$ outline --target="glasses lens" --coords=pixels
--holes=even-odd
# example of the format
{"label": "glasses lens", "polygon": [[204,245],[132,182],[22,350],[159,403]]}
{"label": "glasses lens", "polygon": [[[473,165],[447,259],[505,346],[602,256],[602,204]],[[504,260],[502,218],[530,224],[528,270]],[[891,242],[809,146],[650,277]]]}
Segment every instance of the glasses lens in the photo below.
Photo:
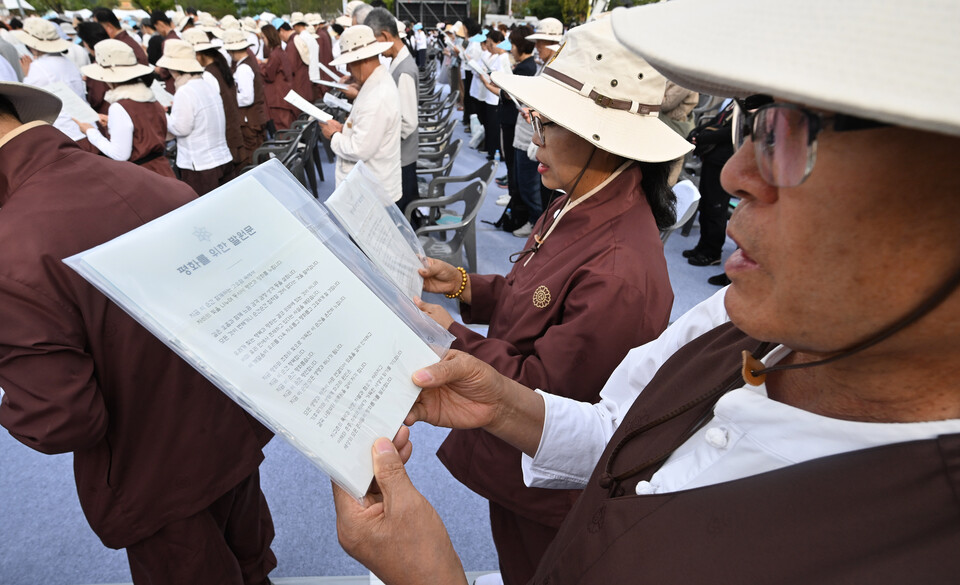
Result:
{"label": "glasses lens", "polygon": [[757,163],[764,179],[773,186],[790,187],[798,185],[803,182],[812,166],[814,150],[809,143],[810,133],[810,119],[806,112],[798,108],[785,104],[778,104],[760,109],[755,114],[753,138]]}
{"label": "glasses lens", "polygon": [[733,114],[731,122],[732,136],[734,149],[738,150],[742,145],[745,140],[751,133],[750,125],[752,121],[751,117],[741,107],[740,103],[736,102],[733,108]]}

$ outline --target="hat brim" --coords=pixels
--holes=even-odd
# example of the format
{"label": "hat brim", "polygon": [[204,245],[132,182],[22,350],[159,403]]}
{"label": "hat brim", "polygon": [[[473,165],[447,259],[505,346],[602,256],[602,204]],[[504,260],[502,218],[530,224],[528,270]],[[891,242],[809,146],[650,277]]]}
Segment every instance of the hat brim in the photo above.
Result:
{"label": "hat brim", "polygon": [[694,147],[666,125],[655,115],[643,115],[599,106],[593,101],[570,88],[543,76],[521,76],[499,71],[491,75],[492,82],[517,99],[541,113],[546,117],[601,149],[626,158],[646,162],[663,162],[679,159]]}
{"label": "hat brim", "polygon": [[557,35],[553,35],[538,33],[527,35],[526,39],[531,41],[535,41],[539,40],[544,41],[551,41],[555,43],[559,43],[562,40],[563,36],[562,34]]}
{"label": "hat brim", "polygon": [[228,51],[244,51],[252,45],[251,41],[247,40],[242,42],[232,43],[223,43],[222,48]]}
{"label": "hat brim", "polygon": [[46,53],[60,53],[69,50],[71,45],[70,41],[59,39],[48,41],[39,39],[22,30],[11,31],[16,39],[25,45],[38,51]]}
{"label": "hat brim", "polygon": [[360,48],[353,51],[342,53],[340,57],[330,62],[328,65],[334,67],[351,63],[378,55],[391,48],[394,43],[386,42],[377,42]]}
{"label": "hat brim", "polygon": [[[960,35],[943,23],[960,21],[960,2],[836,2],[832,0],[806,0],[803,5],[765,0],[676,0],[629,9],[617,8],[611,20],[618,40],[642,57],[667,78],[684,87],[716,96],[735,97],[766,94],[814,107],[936,132],[960,135],[960,87],[955,81],[956,62],[960,52]],[[697,21],[712,23],[694,35],[675,35],[676,30],[685,30],[694,15]],[[752,24],[744,34],[729,34],[743,29],[745,14]],[[891,82],[899,72],[907,76],[909,83]]]}
{"label": "hat brim", "polygon": [[62,108],[62,101],[54,94],[40,88],[22,83],[6,82],[0,82],[0,95],[6,98],[16,110],[17,116],[21,123],[26,123],[36,121],[42,121],[52,124],[57,118]]}
{"label": "hat brim", "polygon": [[105,68],[95,63],[80,68],[81,73],[85,76],[100,81],[110,83],[118,83],[135,79],[153,73],[153,68],[147,65],[137,64],[128,66]]}
{"label": "hat brim", "polygon": [[189,73],[202,73],[204,69],[197,60],[173,58],[162,56],[157,62],[157,66],[171,70]]}

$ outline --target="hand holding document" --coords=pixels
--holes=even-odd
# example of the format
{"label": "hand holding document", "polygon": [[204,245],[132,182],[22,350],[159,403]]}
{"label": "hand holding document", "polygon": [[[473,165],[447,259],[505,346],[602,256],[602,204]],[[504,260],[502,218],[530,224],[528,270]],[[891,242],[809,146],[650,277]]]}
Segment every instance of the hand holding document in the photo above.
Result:
{"label": "hand holding document", "polygon": [[392,201],[385,201],[377,194],[383,192],[383,188],[361,160],[324,204],[344,227],[360,248],[387,277],[410,299],[422,295],[423,280],[417,271],[424,266],[425,252],[409,223]]}
{"label": "hand holding document", "polygon": [[317,119],[322,124],[323,124],[333,119],[333,116],[321,110],[298,94],[294,90],[290,90],[284,98],[287,102],[293,105],[302,111]]}
{"label": "hand holding document", "polygon": [[371,447],[378,436],[394,437],[420,390],[409,379],[415,370],[435,362],[447,349],[453,337],[425,316],[370,264],[326,213],[278,161],[269,161],[211,193],[107,243],[64,260],[255,417],[292,444],[354,497],[362,498],[373,477]]}
{"label": "hand holding document", "polygon": [[324,80],[313,80],[313,82],[326,86],[331,87],[342,90],[348,88],[349,86],[345,84]]}
{"label": "hand holding document", "polygon": [[480,62],[476,59],[471,59],[467,61],[467,65],[483,78],[484,81],[489,83],[490,79],[488,71],[486,67]]}
{"label": "hand holding document", "polygon": [[352,104],[341,98],[334,96],[328,92],[323,98],[324,103],[331,107],[343,110],[348,113],[352,111]]}
{"label": "hand holding document", "polygon": [[150,87],[158,103],[165,109],[171,107],[173,102],[173,95],[166,90],[165,86],[155,79],[152,83]]}

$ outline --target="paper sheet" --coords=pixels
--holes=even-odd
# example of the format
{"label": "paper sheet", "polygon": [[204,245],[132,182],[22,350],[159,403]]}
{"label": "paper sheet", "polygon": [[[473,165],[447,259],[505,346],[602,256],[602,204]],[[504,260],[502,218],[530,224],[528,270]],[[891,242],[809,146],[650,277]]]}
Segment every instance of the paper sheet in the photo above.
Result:
{"label": "paper sheet", "polygon": [[[425,254],[416,235],[395,204],[391,203],[386,207],[377,193],[384,190],[361,161],[354,168],[324,204],[337,218],[361,249],[388,278],[409,298],[422,295],[423,281],[417,271],[424,266]],[[390,211],[396,211],[395,217],[391,217]]]}
{"label": "paper sheet", "polygon": [[481,63],[475,59],[471,59],[467,61],[468,66],[480,75],[486,82],[491,82],[486,67]]}
{"label": "paper sheet", "polygon": [[325,93],[323,99],[324,103],[331,107],[340,109],[345,111],[349,113],[352,111],[352,105],[345,100],[332,95],[329,93]]}
{"label": "paper sheet", "polygon": [[337,89],[341,89],[341,90],[350,88],[349,86],[344,84],[323,80],[314,80],[314,82],[325,86],[332,87]]}
{"label": "paper sheet", "polygon": [[88,269],[95,278],[82,273],[213,381],[242,406],[287,439],[357,498],[365,493],[372,478],[371,446],[377,437],[394,435],[419,392],[409,379],[414,370],[437,361],[437,354],[309,229],[254,176],[254,171],[191,203],[110,242],[67,260],[68,265]]}
{"label": "paper sheet", "polygon": [[318,62],[320,69],[328,75],[331,79],[335,81],[339,81],[343,76],[331,69],[325,64],[321,62]]}
{"label": "paper sheet", "polygon": [[333,116],[321,110],[298,94],[294,90],[290,90],[284,98],[287,102],[293,105],[302,111],[315,118],[321,123],[325,123],[333,119]]}
{"label": "paper sheet", "polygon": [[152,83],[150,87],[158,103],[165,109],[170,107],[173,102],[173,95],[166,90],[165,86],[155,79]]}

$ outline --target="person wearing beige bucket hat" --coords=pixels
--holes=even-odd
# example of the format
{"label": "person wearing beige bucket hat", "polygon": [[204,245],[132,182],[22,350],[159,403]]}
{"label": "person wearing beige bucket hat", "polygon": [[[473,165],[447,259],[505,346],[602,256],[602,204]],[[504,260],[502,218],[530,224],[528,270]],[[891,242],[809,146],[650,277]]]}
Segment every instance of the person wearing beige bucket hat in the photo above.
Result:
{"label": "person wearing beige bucket hat", "polygon": [[[198,195],[203,195],[217,187],[224,175],[231,172],[234,158],[226,140],[226,121],[222,99],[214,85],[204,80],[202,75],[204,70],[190,44],[182,40],[170,40],[165,43],[163,55],[158,61],[158,66],[168,69],[174,78],[177,89],[167,122],[168,132],[176,137],[177,149],[176,164],[180,171],[180,178],[194,189]],[[235,101],[233,95],[227,95]]]}
{"label": "person wearing beige bucket hat", "polygon": [[[80,98],[85,99],[86,87],[79,70],[64,54],[70,42],[60,38],[55,26],[52,22],[40,18],[32,17],[24,20],[22,29],[13,32],[14,37],[25,45],[30,52],[31,57],[23,56],[19,59],[24,76],[23,83],[37,87],[47,87],[58,82],[64,84]],[[82,134],[70,118],[62,112],[52,124],[58,129],[76,140],[82,139]]]}
{"label": "person wearing beige bucket hat", "polygon": [[378,61],[380,54],[392,48],[392,43],[377,41],[372,29],[365,25],[354,25],[341,34],[341,56],[330,62],[331,66],[345,65],[359,89],[351,111],[344,123],[331,120],[320,126],[323,134],[330,142],[331,148],[337,156],[335,173],[337,186],[343,181],[359,160],[379,179],[384,191],[378,195],[385,204],[397,202],[402,196],[401,159],[401,132],[402,124],[399,106],[400,96],[396,84],[387,68]]}
{"label": "person wearing beige bucket hat", "polygon": [[237,29],[225,31],[223,38],[223,47],[231,57],[233,75],[236,86],[236,100],[241,121],[240,128],[243,142],[240,165],[245,166],[252,164],[252,154],[264,141],[267,118],[263,78],[259,65],[249,49],[249,39],[244,31]]}
{"label": "person wearing beige bucket hat", "polygon": [[[424,389],[407,419],[454,427],[483,427],[524,451],[523,474],[531,486],[585,488],[531,582],[537,584],[651,582],[667,584],[714,583],[953,583],[960,572],[960,478],[960,389],[951,373],[960,361],[960,250],[955,244],[960,185],[952,164],[960,142],[960,96],[953,80],[960,44],[953,24],[960,19],[960,4],[939,1],[813,0],[677,0],[613,12],[610,18],[618,38],[683,87],[741,100],[734,132],[737,150],[722,172],[725,189],[741,198],[727,231],[741,247],[725,265],[732,284],[677,320],[658,340],[632,351],[605,385],[599,405],[576,403],[521,387],[467,354],[451,352],[441,363],[414,373],[412,380]],[[444,583],[467,583],[440,519],[408,480],[396,447],[380,438],[372,452],[379,493],[362,504],[335,490],[340,542],[387,583],[411,583],[424,574]],[[908,70],[911,82],[901,89],[881,73]],[[694,20],[711,23],[693,35],[676,34]],[[410,517],[418,518],[411,540]]]}
{"label": "person wearing beige bucket hat", "polygon": [[95,126],[74,120],[94,148],[114,160],[130,161],[163,176],[177,178],[165,156],[167,129],[166,113],[146,84],[152,81],[153,67],[138,64],[135,54],[127,44],[115,39],[107,39],[95,44],[96,63],[83,67],[82,72],[86,77],[107,83],[109,88],[104,99],[110,104],[107,114],[108,139]]}
{"label": "person wearing beige bucket hat", "polygon": [[277,564],[270,547],[274,532],[268,506],[260,487],[258,469],[271,433],[61,260],[126,233],[197,199],[188,185],[135,165],[88,152],[48,123],[56,118],[62,102],[55,95],[29,85],[0,82],[0,302],[0,386],[0,423],[13,437],[40,454],[68,453],[73,465],[76,493],[90,528],[106,547],[125,550],[133,583],[269,584],[268,574]]}
{"label": "person wearing beige bucket hat", "polygon": [[[674,198],[666,183],[670,162],[692,148],[658,119],[656,110],[664,94],[665,78],[615,40],[608,21],[596,21],[571,30],[559,55],[538,78],[495,71],[491,78],[504,91],[536,110],[539,173],[544,185],[566,193],[536,219],[522,252],[514,255],[515,265],[507,276],[466,274],[452,265],[433,259],[421,273],[426,291],[458,296],[464,322],[490,324],[486,338],[455,322],[443,308],[421,302],[419,306],[457,337],[452,347],[480,358],[517,382],[579,400],[597,401],[602,384],[630,349],[655,339],[669,323],[673,297],[659,230],[675,223]],[[575,490],[533,490],[524,485],[519,465],[521,452],[483,430],[453,430],[437,454],[456,479],[489,500],[491,526],[504,584],[527,583],[578,494]],[[571,82],[597,89],[581,91]]]}

